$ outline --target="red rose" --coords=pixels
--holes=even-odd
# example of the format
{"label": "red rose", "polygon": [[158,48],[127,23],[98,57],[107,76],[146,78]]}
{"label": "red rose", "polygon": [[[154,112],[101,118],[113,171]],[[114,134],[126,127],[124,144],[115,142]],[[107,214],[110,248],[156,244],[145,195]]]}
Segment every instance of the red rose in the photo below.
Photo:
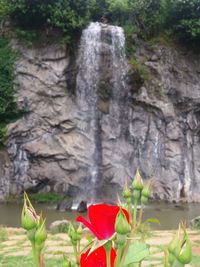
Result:
{"label": "red rose", "polygon": [[[77,217],[76,221],[81,222],[88,228],[90,229],[90,230],[99,240],[108,239],[115,233],[115,223],[116,217],[121,207],[117,206],[112,206],[105,204],[97,204],[95,205],[91,205],[88,209],[88,213],[89,221],[88,221],[83,217],[81,216]],[[124,209],[122,209],[128,221],[129,223],[129,216],[128,212]]]}
{"label": "red rose", "polygon": [[[89,253],[90,249],[89,248],[86,252],[81,254],[80,262],[80,266],[83,267],[105,267],[107,266],[106,261],[106,252],[103,246],[97,249],[90,254]],[[114,249],[112,248],[110,257],[111,261],[111,267],[114,267],[114,262],[116,257],[116,253]]]}

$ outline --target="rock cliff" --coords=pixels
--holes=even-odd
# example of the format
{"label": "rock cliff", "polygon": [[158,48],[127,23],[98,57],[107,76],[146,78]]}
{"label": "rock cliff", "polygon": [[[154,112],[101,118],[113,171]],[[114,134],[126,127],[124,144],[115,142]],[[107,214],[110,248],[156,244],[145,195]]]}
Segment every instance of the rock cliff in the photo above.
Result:
{"label": "rock cliff", "polygon": [[[90,201],[94,199],[109,200],[115,198],[115,193],[123,186],[125,178],[130,181],[138,166],[144,179],[154,177],[156,181],[154,192],[154,197],[171,201],[183,199],[190,201],[200,201],[200,136],[200,57],[174,48],[158,45],[151,47],[139,42],[136,57],[139,62],[148,69],[148,76],[145,81],[136,86],[131,78],[131,71],[130,67],[123,65],[123,69],[127,68],[126,86],[121,85],[121,93],[115,94],[118,89],[112,90],[120,83],[112,73],[113,69],[117,72],[116,64],[112,63],[114,57],[109,54],[111,50],[110,43],[111,33],[103,28],[105,38],[100,38],[104,48],[99,52],[102,59],[97,71],[101,73],[96,90],[95,102],[82,101],[77,87],[78,75],[80,75],[80,62],[65,49],[57,45],[50,45],[43,48],[28,48],[15,43],[15,47],[22,52],[16,64],[16,79],[15,84],[17,91],[16,95],[18,106],[25,110],[25,116],[8,126],[8,137],[5,151],[0,151],[0,196],[2,200],[9,194],[18,194],[25,190],[33,192],[46,192],[53,191],[65,194],[79,200],[86,199]],[[95,108],[91,107],[90,103],[95,103]],[[88,94],[84,97],[89,98],[92,94]],[[118,70],[117,77],[122,74]],[[81,79],[83,83],[84,74]]]}

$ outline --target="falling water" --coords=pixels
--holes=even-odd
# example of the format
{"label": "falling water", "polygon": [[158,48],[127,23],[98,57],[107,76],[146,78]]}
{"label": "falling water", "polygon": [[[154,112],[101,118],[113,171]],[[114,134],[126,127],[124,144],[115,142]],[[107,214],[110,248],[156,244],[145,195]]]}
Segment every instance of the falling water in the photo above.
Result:
{"label": "falling water", "polygon": [[[78,129],[80,134],[85,135],[86,143],[90,137],[89,149],[85,144],[88,162],[87,163],[87,171],[89,178],[89,186],[93,193],[94,198],[98,188],[100,188],[102,179],[103,151],[104,129],[102,129],[104,122],[107,127],[111,127],[111,131],[114,139],[124,134],[123,131],[126,127],[124,127],[123,122],[126,117],[124,105],[125,89],[125,80],[127,72],[127,64],[125,58],[125,39],[123,31],[121,27],[113,26],[95,22],[97,23],[92,23],[83,31],[79,51],[79,55],[77,63],[79,69],[76,82],[76,87],[77,104],[79,108],[79,111],[76,115]],[[106,114],[99,108],[101,101],[105,97],[109,107]],[[113,153],[116,148],[114,144],[113,149]]]}

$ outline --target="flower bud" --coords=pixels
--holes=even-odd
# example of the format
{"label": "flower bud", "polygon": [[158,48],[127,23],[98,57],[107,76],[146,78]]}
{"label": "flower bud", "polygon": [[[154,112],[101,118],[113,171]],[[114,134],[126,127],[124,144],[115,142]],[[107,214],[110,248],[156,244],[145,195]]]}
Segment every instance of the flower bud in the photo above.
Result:
{"label": "flower bud", "polygon": [[142,195],[141,198],[141,203],[142,205],[146,205],[148,202],[148,198],[146,196]]}
{"label": "flower bud", "polygon": [[175,254],[175,251],[178,245],[180,237],[180,225],[179,228],[175,235],[171,241],[168,246],[168,249],[170,253]]}
{"label": "flower bud", "polygon": [[47,237],[47,234],[45,224],[45,219],[44,221],[40,215],[40,223],[38,229],[36,230],[35,237],[35,241],[36,245],[41,247],[42,248]]}
{"label": "flower bud", "polygon": [[192,259],[192,250],[190,241],[186,232],[185,233],[183,239],[181,243],[180,251],[178,255],[177,256],[177,260],[181,263],[185,265],[186,264],[190,263]]}
{"label": "flower bud", "polygon": [[77,240],[78,242],[81,238],[82,231],[81,229],[77,230],[79,229],[76,230],[72,224],[69,225],[68,234],[69,236],[73,245],[76,245],[77,244]]}
{"label": "flower bud", "polygon": [[130,198],[131,198],[132,195],[130,190],[127,184],[127,180],[125,183],[125,184],[122,194],[125,199]]}
{"label": "flower bud", "polygon": [[152,179],[150,179],[144,187],[142,191],[142,195],[147,198],[149,198],[151,196],[152,182],[153,184]]}
{"label": "flower bud", "polygon": [[174,253],[173,255],[170,251],[169,254],[169,260],[170,266],[173,266],[173,262],[174,264],[176,257],[175,259]]}
{"label": "flower bud", "polygon": [[34,243],[35,242],[35,238],[36,228],[34,228],[32,229],[27,231],[27,236],[31,243]]}
{"label": "flower bud", "polygon": [[139,200],[141,195],[141,191],[139,190],[134,189],[133,192],[133,196],[134,200]]}
{"label": "flower bud", "polygon": [[131,230],[131,227],[127,220],[125,215],[123,211],[122,210],[121,208],[117,215],[115,222],[115,231],[119,234],[123,235],[127,235]]}
{"label": "flower bud", "polygon": [[142,178],[140,174],[138,168],[137,170],[132,184],[133,191],[134,190],[142,191],[143,187],[143,183]]}
{"label": "flower bud", "polygon": [[77,230],[77,234],[82,235],[83,231],[82,224],[79,224],[79,226]]}
{"label": "flower bud", "polygon": [[22,210],[21,219],[22,227],[27,230],[30,230],[36,227],[37,225],[37,219],[38,221],[37,215],[26,193],[24,193],[24,205]]}

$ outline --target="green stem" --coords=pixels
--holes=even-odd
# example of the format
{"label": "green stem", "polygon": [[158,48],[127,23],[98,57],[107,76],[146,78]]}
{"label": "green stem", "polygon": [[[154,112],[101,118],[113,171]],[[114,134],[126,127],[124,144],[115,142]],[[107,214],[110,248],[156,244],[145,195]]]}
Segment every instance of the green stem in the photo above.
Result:
{"label": "green stem", "polygon": [[40,267],[40,253],[39,255],[37,248],[36,250],[35,243],[33,242],[31,242],[33,255],[35,263],[35,267]]}
{"label": "green stem", "polygon": [[73,245],[74,253],[76,259],[76,263],[79,264],[79,257],[77,249],[77,245]]}
{"label": "green stem", "polygon": [[130,223],[132,223],[132,203],[129,203],[128,205],[128,209],[127,209],[129,213],[130,219]]}
{"label": "green stem", "polygon": [[122,257],[123,251],[124,250],[123,246],[119,246],[117,250],[117,256],[115,262],[115,267],[118,267],[120,263]]}
{"label": "green stem", "polygon": [[142,218],[144,209],[144,205],[141,205],[141,206],[139,214],[138,225],[140,225],[142,221]]}
{"label": "green stem", "polygon": [[133,216],[133,225],[136,226],[137,222],[137,214],[138,200],[136,199],[134,199],[134,203]]}
{"label": "green stem", "polygon": [[106,249],[106,259],[107,265],[105,266],[110,267],[111,267],[110,262],[110,252],[112,251],[107,251]]}
{"label": "green stem", "polygon": [[111,267],[110,263],[111,259],[110,256],[111,258],[110,254],[111,254],[112,247],[112,243],[113,242],[109,241],[104,245],[104,248],[106,252],[106,264],[107,262],[106,266],[109,267]]}
{"label": "green stem", "polygon": [[123,262],[124,264],[125,257],[127,253],[132,240],[131,237],[132,237],[134,233],[136,228],[133,226],[132,230],[130,234],[130,238],[128,239],[124,248],[122,252],[121,260],[120,261],[118,266],[115,267],[123,267]]}

